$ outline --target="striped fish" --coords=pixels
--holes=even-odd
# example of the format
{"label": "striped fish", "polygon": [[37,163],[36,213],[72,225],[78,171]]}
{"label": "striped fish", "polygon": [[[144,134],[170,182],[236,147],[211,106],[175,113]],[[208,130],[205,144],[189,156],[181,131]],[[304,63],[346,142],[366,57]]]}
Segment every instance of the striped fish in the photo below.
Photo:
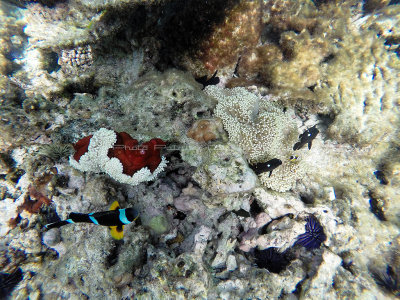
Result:
{"label": "striped fish", "polygon": [[120,209],[119,205],[117,201],[112,203],[109,211],[98,212],[86,214],[82,213],[75,213],[73,212],[68,215],[68,219],[53,223],[45,225],[46,229],[58,228],[65,225],[69,224],[78,223],[91,223],[104,226],[109,226],[111,235],[115,239],[120,241],[123,237],[123,231],[124,225],[128,224],[136,220],[139,215],[138,211],[133,208]]}

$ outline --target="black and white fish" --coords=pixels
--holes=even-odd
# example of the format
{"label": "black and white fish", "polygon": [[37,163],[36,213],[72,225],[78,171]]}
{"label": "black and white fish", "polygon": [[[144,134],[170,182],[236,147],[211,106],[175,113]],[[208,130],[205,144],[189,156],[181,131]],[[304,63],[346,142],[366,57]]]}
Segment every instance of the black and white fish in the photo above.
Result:
{"label": "black and white fish", "polygon": [[65,225],[69,224],[78,223],[91,223],[104,226],[109,226],[111,235],[114,239],[119,240],[123,238],[123,230],[124,226],[136,220],[139,215],[138,211],[133,208],[120,209],[119,205],[117,201],[112,203],[109,211],[98,212],[86,214],[82,213],[77,213],[73,212],[69,214],[67,219],[58,222],[52,223],[45,225],[46,229],[58,228]]}
{"label": "black and white fish", "polygon": [[316,137],[319,132],[319,131],[316,127],[316,125],[314,125],[314,126],[308,129],[303,133],[299,135],[300,141],[294,145],[293,150],[298,150],[302,148],[305,144],[308,144],[308,149],[311,149],[312,144],[312,140]]}
{"label": "black and white fish", "polygon": [[257,165],[251,165],[251,167],[256,174],[258,175],[265,172],[270,172],[269,174],[269,178],[271,175],[273,170],[275,169],[282,164],[282,161],[276,158],[275,158],[266,162],[255,164]]}

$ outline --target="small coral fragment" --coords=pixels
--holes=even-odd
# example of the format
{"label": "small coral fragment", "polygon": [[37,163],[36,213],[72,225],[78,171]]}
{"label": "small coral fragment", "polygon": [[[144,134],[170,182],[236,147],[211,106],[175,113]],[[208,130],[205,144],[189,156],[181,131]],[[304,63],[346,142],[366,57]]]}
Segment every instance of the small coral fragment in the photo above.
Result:
{"label": "small coral fragment", "polygon": [[23,209],[29,212],[30,213],[38,213],[43,204],[46,205],[50,205],[51,201],[50,199],[41,192],[37,190],[34,186],[30,185],[28,188],[29,196],[34,199],[36,200],[34,201],[26,199],[25,198],[24,204],[18,209]]}

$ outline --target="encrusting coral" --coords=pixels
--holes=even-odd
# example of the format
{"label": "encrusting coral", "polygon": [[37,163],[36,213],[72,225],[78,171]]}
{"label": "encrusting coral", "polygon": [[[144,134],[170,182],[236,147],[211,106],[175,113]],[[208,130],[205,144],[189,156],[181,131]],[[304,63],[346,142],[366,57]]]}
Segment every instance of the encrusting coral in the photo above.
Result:
{"label": "encrusting coral", "polygon": [[160,151],[166,144],[160,139],[155,139],[138,146],[138,141],[134,139],[128,134],[124,132],[118,133],[101,127],[97,132],[78,141],[74,146],[76,153],[70,159],[70,164],[77,169],[82,171],[99,172],[104,172],[119,182],[133,185],[137,185],[141,182],[154,180],[157,176],[165,167],[167,162],[165,157],[160,157]]}

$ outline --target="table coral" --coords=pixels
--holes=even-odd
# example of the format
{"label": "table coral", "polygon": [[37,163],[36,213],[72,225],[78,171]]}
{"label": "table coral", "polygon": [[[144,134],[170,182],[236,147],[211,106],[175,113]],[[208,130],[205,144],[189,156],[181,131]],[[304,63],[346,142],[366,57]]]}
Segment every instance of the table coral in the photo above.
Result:
{"label": "table coral", "polygon": [[163,170],[166,165],[166,159],[160,156],[160,150],[165,146],[165,142],[159,139],[154,139],[139,146],[138,141],[134,139],[128,134],[124,132],[118,133],[102,128],[90,136],[86,137],[78,141],[74,146],[76,153],[70,157],[70,164],[77,169],[82,171],[101,172],[105,172],[119,182],[135,185],[139,184],[140,182],[154,180],[159,173]]}

